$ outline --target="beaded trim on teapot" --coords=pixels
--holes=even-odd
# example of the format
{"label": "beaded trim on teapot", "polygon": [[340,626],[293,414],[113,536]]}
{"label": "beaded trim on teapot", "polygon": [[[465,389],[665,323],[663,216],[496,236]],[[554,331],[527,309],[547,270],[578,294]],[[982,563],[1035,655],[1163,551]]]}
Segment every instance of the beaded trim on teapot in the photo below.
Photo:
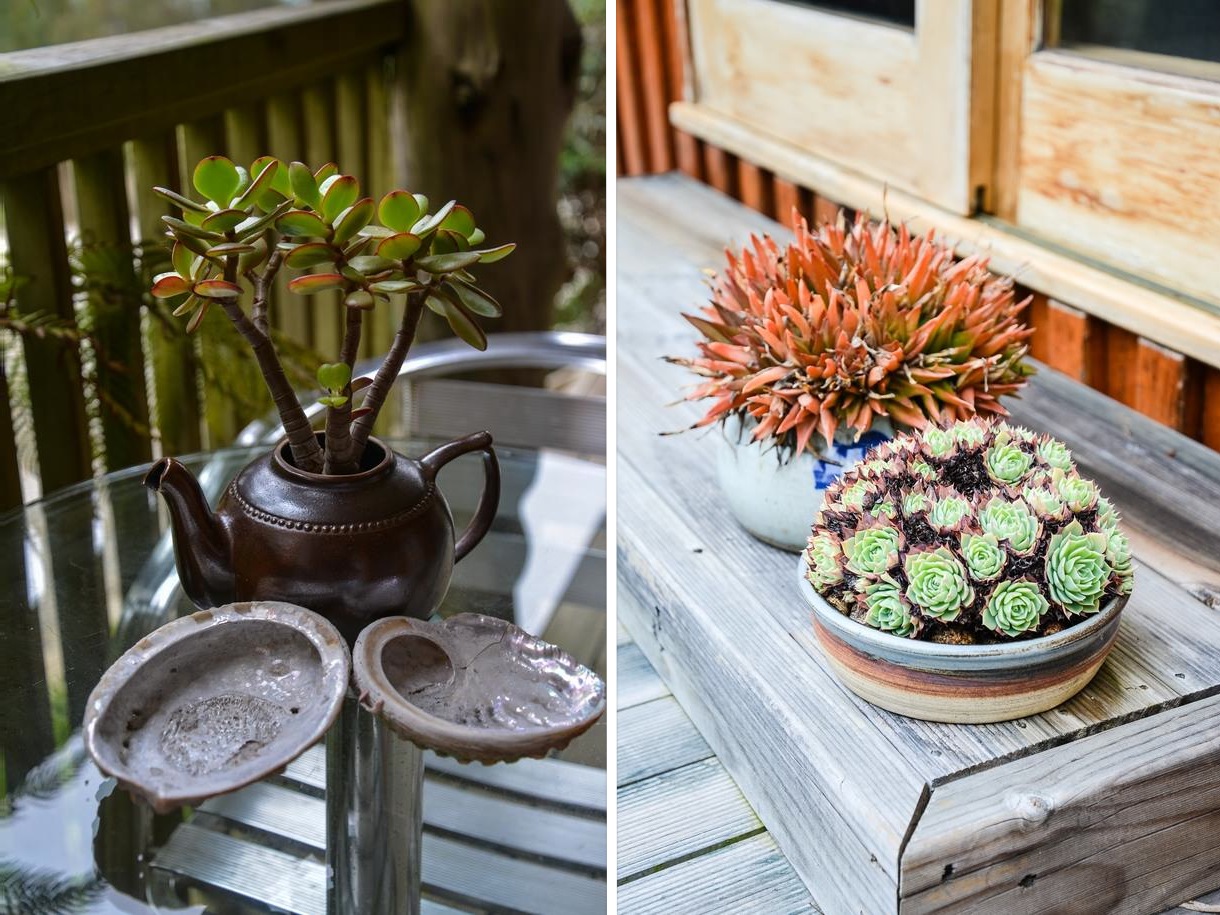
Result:
{"label": "beaded trim on teapot", "polygon": [[321,523],[288,519],[265,511],[250,504],[240,493],[235,479],[230,485],[228,491],[244,512],[256,520],[286,529],[323,534],[345,534],[377,531],[392,528],[421,513],[429,504],[435,492],[435,484],[429,482],[422,498],[411,508],[389,517],[375,521],[346,524]]}

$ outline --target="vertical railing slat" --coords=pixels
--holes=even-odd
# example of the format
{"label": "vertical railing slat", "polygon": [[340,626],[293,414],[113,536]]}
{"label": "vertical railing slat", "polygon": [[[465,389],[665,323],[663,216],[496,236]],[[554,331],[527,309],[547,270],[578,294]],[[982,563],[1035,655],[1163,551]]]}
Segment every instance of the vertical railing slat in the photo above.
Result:
{"label": "vertical railing slat", "polygon": [[[303,129],[306,160],[315,168],[336,159],[334,103],[333,86],[329,83],[320,83],[306,87],[302,94]],[[339,293],[332,291],[310,297],[306,302],[313,346],[327,361],[336,361],[340,348],[340,331],[342,320]],[[351,166],[344,162],[336,161],[341,171],[355,175],[362,183],[362,188],[367,185],[368,177],[351,171]]]}
{"label": "vertical railing slat", "polygon": [[668,172],[673,166],[673,150],[667,110],[670,96],[665,65],[665,51],[663,30],[657,0],[635,0],[634,4],[639,56],[637,60],[642,90],[649,159],[647,166],[651,173]]}
{"label": "vertical railing slat", "polygon": [[[267,104],[267,134],[270,153],[285,163],[305,159],[301,134],[300,100],[298,94],[285,92],[271,97]],[[288,272],[282,269],[276,279],[274,306],[272,310],[273,325],[297,343],[308,346],[312,343],[306,298],[287,293]],[[315,169],[325,163],[308,163]]]}
{"label": "vertical railing slat", "polygon": [[[231,370],[231,356],[245,346],[221,309],[212,307],[197,333],[204,368],[205,384],[203,393],[204,419],[210,448],[224,447],[232,442],[243,424],[242,410],[232,394],[220,388],[222,377],[227,383],[238,381],[234,376],[225,377]],[[224,155],[227,151],[224,117],[219,114],[180,125],[181,148],[180,170],[183,188],[194,196],[192,178],[195,165],[209,155]]]}
{"label": "vertical railing slat", "polygon": [[[379,57],[365,70],[365,94],[368,114],[367,127],[367,181],[371,187],[391,189],[394,182],[394,170],[391,156],[390,115],[389,96],[386,85],[385,61]],[[376,308],[365,325],[362,353],[366,358],[387,353],[398,324],[396,309]],[[430,201],[433,207],[441,205],[443,200]]]}
{"label": "vertical railing slat", "polygon": [[628,4],[616,1],[616,66],[618,137],[627,176],[643,174],[646,170],[647,155],[643,124],[643,104],[641,98],[641,90],[637,77],[636,63],[638,59],[634,36],[636,30],[628,12]]}
{"label": "vertical railing slat", "polygon": [[[2,182],[12,270],[19,280],[14,301],[22,313],[44,312],[62,319],[75,320],[57,170],[54,166]],[[51,335],[36,337],[28,334],[23,341],[43,492],[48,493],[66,485],[89,478],[91,474],[91,448],[84,400],[80,354],[77,343]]]}
{"label": "vertical railing slat", "polygon": [[20,479],[20,468],[17,451],[15,430],[7,372],[4,364],[5,354],[5,344],[0,341],[0,514],[17,507],[21,505],[23,500]]}
{"label": "vertical railing slat", "polygon": [[[201,449],[201,410],[197,379],[199,366],[194,341],[182,332],[182,325],[166,313],[151,314],[147,329],[147,343],[152,369],[155,423],[163,455],[191,454]],[[155,264],[168,265],[168,257],[155,250],[163,246],[164,232],[161,216],[173,213],[169,204],[152,192],[153,186],[177,186],[177,143],[173,130],[133,140],[130,147],[134,186],[134,202],[145,266],[143,281],[150,284]]]}
{"label": "vertical railing slat", "polygon": [[74,169],[83,259],[90,291],[88,298],[96,347],[96,373],[107,471],[151,461],[151,443],[141,335],[142,292],[134,268],[124,164],[122,148],[114,148],[75,160]]}

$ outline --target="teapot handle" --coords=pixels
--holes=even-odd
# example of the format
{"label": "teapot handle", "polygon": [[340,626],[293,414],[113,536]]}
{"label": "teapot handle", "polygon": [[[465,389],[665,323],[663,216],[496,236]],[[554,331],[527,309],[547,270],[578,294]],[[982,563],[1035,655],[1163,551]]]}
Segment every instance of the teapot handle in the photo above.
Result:
{"label": "teapot handle", "polygon": [[500,478],[498,461],[492,446],[492,436],[488,431],[472,434],[440,446],[418,461],[425,479],[432,484],[440,469],[454,459],[465,454],[478,451],[483,452],[483,463],[485,478],[484,487],[472,519],[455,543],[454,562],[459,561],[477,545],[488,531],[498,508],[500,496]]}

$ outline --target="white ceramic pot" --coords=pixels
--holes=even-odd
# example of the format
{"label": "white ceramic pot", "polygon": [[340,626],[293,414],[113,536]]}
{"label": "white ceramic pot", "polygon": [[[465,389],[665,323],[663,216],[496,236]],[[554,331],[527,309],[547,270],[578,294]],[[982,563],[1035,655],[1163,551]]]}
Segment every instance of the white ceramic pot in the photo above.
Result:
{"label": "white ceramic pot", "polygon": [[719,450],[717,469],[720,486],[736,518],[751,534],[772,545],[797,553],[805,548],[815,514],[821,506],[825,491],[842,472],[860,461],[869,449],[893,437],[893,428],[885,418],[875,419],[872,428],[857,441],[853,441],[854,430],[840,430],[828,447],[819,435],[816,440],[824,445],[816,456],[808,450],[784,462],[772,439],[754,443],[750,439],[756,424],[753,419],[731,416],[723,425],[724,444]]}

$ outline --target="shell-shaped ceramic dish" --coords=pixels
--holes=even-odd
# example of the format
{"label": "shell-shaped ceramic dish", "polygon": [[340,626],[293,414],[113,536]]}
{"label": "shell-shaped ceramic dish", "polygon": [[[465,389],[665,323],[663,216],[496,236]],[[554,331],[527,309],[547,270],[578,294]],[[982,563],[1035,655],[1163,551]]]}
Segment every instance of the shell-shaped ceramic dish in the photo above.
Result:
{"label": "shell-shaped ceramic dish", "polygon": [[422,747],[469,762],[475,760],[488,763],[543,756],[552,749],[560,749],[595,723],[605,709],[605,685],[596,675],[560,649],[501,619],[466,612],[435,623],[400,617],[387,618],[371,624],[360,635],[353,650],[354,679],[364,706],[382,717],[396,733]]}
{"label": "shell-shaped ceramic dish", "polygon": [[338,714],[348,686],[351,665],[347,645],[336,629],[322,617],[299,606],[277,602],[248,602],[203,610],[163,625],[130,649],[105,673],[89,699],[84,723],[86,746],[99,768],[161,813],[235,790],[278,771],[322,738]]}
{"label": "shell-shaped ceramic dish", "polygon": [[820,647],[839,679],[856,694],[875,705],[908,717],[948,723],[984,723],[1011,720],[1044,712],[1070,699],[1093,679],[1116,640],[1126,597],[1114,599],[1084,621],[1048,636],[1002,644],[982,645],[950,645],[902,638],[869,627],[847,617],[822,598],[805,577],[806,560],[802,554],[798,567],[798,586],[813,610],[813,624]]}

